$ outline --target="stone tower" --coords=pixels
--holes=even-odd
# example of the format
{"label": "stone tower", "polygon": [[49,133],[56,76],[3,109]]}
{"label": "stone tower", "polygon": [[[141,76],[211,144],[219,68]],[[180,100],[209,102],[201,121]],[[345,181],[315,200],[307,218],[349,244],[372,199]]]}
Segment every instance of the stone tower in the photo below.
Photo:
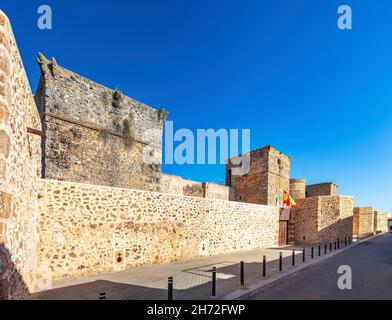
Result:
{"label": "stone tower", "polygon": [[306,181],[303,179],[290,179],[290,195],[295,199],[293,200],[301,199],[306,197]]}
{"label": "stone tower", "polygon": [[44,135],[42,142],[42,174],[44,178],[92,184],[160,191],[161,168],[160,163],[162,151],[162,127],[167,115],[167,111],[155,109],[132,99],[115,90],[110,89],[89,80],[59,66],[55,60],[50,61],[39,53],[38,63],[41,69],[41,76],[35,99],[42,120]]}
{"label": "stone tower", "polygon": [[[250,152],[248,155],[250,161],[249,170],[246,174],[240,175],[233,175],[233,169],[237,166],[233,163],[239,163],[235,159],[239,157],[230,158],[226,166],[226,185],[234,188],[234,195],[233,200],[243,202],[276,206],[283,206],[283,190],[289,191],[290,185],[290,166],[291,158],[276,150],[270,145]],[[244,155],[240,156],[245,159]]]}

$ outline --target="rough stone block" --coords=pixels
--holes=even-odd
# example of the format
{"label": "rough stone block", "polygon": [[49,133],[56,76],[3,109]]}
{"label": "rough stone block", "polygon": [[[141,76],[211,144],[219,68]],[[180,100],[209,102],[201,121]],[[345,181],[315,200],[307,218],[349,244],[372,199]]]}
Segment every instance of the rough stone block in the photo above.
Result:
{"label": "rough stone block", "polygon": [[0,192],[0,219],[8,219],[12,214],[12,198],[10,194],[2,192]]}
{"label": "rough stone block", "polygon": [[9,68],[7,63],[4,59],[4,57],[0,57],[0,70],[1,70],[7,75],[9,75]]}
{"label": "rough stone block", "polygon": [[6,107],[3,103],[0,102],[0,122],[4,122],[8,119],[8,115]]}
{"label": "rough stone block", "polygon": [[8,48],[8,45],[6,37],[4,33],[1,33],[0,36],[0,45],[1,43],[4,47]]}
{"label": "rough stone block", "polygon": [[5,179],[6,177],[6,162],[4,160],[0,160],[0,179]]}
{"label": "rough stone block", "polygon": [[4,16],[0,14],[0,24],[1,26],[5,26],[7,22],[5,17]]}
{"label": "rough stone block", "polygon": [[4,244],[5,234],[5,227],[4,223],[0,222],[0,245]]}
{"label": "rough stone block", "polygon": [[2,155],[6,158],[7,158],[9,153],[10,139],[6,132],[3,130],[1,130],[0,133],[0,155]]}

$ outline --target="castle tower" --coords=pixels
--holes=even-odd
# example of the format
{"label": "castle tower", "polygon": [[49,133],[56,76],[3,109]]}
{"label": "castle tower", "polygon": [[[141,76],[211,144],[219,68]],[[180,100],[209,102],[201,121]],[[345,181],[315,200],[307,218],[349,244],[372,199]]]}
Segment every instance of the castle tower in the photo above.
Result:
{"label": "castle tower", "polygon": [[293,200],[301,199],[306,197],[306,181],[303,179],[290,179],[290,195],[295,199]]}
{"label": "castle tower", "polygon": [[[160,163],[162,151],[162,129],[167,113],[164,109],[158,110],[134,100],[116,90],[112,90],[76,74],[58,65],[53,58],[51,62],[39,53],[38,63],[41,69],[41,76],[35,99],[41,117],[45,135],[42,141],[42,174],[44,178],[91,184],[160,191],[161,168]],[[146,154],[153,161],[145,161]]]}
{"label": "castle tower", "polygon": [[[261,148],[250,152],[250,153],[228,159],[226,167],[226,185],[234,188],[234,201],[246,202],[251,203],[275,206],[283,206],[283,192],[289,190],[290,186],[290,166],[291,158],[287,156],[275,149],[270,145]],[[249,160],[249,170],[238,175],[234,172],[240,162],[238,158],[242,158],[242,162]]]}

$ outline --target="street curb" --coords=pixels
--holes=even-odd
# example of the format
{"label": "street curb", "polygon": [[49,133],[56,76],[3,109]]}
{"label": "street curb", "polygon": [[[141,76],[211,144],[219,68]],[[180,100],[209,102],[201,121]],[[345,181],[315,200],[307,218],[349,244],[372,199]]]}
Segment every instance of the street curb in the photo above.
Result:
{"label": "street curb", "polygon": [[385,233],[380,233],[360,240],[355,243],[353,243],[349,246],[343,248],[330,253],[322,257],[312,260],[301,265],[293,268],[289,270],[275,275],[265,280],[263,280],[255,284],[247,286],[246,288],[240,289],[233,292],[224,296],[218,298],[218,300],[236,300],[242,297],[262,288],[267,288],[271,286],[278,281],[288,277],[297,273],[309,267],[310,266],[323,261],[349,249],[353,248],[358,245],[362,243],[384,234]]}

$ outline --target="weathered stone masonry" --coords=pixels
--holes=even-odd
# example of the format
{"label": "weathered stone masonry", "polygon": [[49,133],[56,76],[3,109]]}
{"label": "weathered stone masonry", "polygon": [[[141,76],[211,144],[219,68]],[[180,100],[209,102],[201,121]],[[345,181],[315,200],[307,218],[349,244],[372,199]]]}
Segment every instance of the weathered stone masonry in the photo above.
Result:
{"label": "weathered stone masonry", "polygon": [[388,232],[388,212],[386,211],[375,211],[374,214],[374,231]]}
{"label": "weathered stone masonry", "polygon": [[297,201],[298,207],[293,210],[295,229],[295,242],[301,244],[319,244],[338,241],[336,240],[344,241],[345,238],[352,237],[353,223],[353,198],[345,196],[321,196],[299,199]]}
{"label": "weathered stone masonry", "polygon": [[325,182],[327,183],[321,183],[317,184],[309,185],[306,186],[306,196],[308,197],[323,196],[336,196],[338,193],[338,187],[335,183],[329,182]]}
{"label": "weathered stone masonry", "polygon": [[213,255],[276,245],[280,209],[276,207],[202,198],[182,196],[137,190],[116,188],[50,180],[41,180],[40,189],[40,216],[39,220],[40,238],[40,266],[51,266],[54,279],[123,269],[146,264],[159,263],[205,255]]}
{"label": "weathered stone masonry", "polygon": [[179,195],[184,195],[202,197],[214,199],[227,200],[231,200],[233,189],[227,186],[225,186],[207,182],[198,182],[181,178],[181,177],[174,175],[166,174],[162,174],[161,181],[161,191],[167,193]]}
{"label": "weathered stone masonry", "polygon": [[[157,110],[130,98],[117,91],[105,87],[78,75],[59,66],[55,60],[49,61],[40,53],[38,61],[41,68],[41,77],[35,98],[42,119],[45,136],[42,142],[42,154],[43,174],[44,178],[112,186],[160,191],[160,184],[161,172],[160,162],[162,151],[162,127],[167,115],[165,109]],[[142,157],[146,157],[156,160],[150,164]]]}
{"label": "weathered stone masonry", "polygon": [[275,205],[283,206],[283,190],[288,191],[290,186],[290,164],[291,158],[278,151],[270,145],[250,152],[249,158],[250,162],[249,172],[241,176],[233,174],[233,170],[239,162],[236,157],[229,159],[226,169],[226,185],[234,189],[234,200],[243,202],[252,203],[277,206]]}
{"label": "weathered stone masonry", "polygon": [[37,225],[38,215],[37,192],[40,168],[40,137],[27,132],[32,129],[41,130],[40,120],[11,27],[7,17],[0,9],[0,299],[17,299],[24,298],[28,292],[34,288],[38,277],[37,266],[37,250],[38,236]]}
{"label": "weathered stone masonry", "polygon": [[[284,239],[290,243],[319,243],[332,242],[356,234],[361,235],[371,233],[377,230],[386,231],[387,212],[374,212],[372,208],[353,208],[353,198],[337,196],[337,186],[332,183],[307,186],[305,196],[305,180],[290,178],[290,158],[269,146],[250,152],[250,171],[244,176],[232,175],[233,163],[227,165],[227,186],[187,180],[172,175],[162,175],[160,164],[146,164],[145,157],[160,159],[162,146],[161,135],[167,112],[154,109],[73,73],[40,55],[38,61],[41,67],[41,78],[34,102],[9,21],[0,10],[0,299],[23,299],[29,292],[39,290],[48,278],[56,279],[124,269],[136,266],[272,246]],[[291,190],[299,206],[289,214],[281,210],[283,191]],[[38,179],[42,175],[47,179]]]}
{"label": "weathered stone masonry", "polygon": [[374,232],[374,209],[371,207],[355,207],[353,213],[353,234],[359,236],[368,235]]}

